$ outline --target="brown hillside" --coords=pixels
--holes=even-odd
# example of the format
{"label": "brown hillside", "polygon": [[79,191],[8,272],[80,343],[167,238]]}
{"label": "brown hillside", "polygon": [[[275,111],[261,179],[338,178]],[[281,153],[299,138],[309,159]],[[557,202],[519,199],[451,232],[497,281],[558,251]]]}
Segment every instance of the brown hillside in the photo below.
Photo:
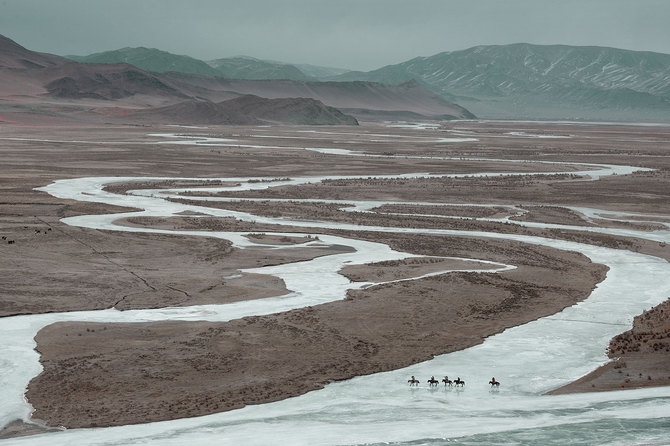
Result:
{"label": "brown hillside", "polygon": [[33,52],[0,35],[0,121],[32,123],[61,121],[115,122],[130,115],[146,123],[231,124],[280,123],[314,125],[357,125],[356,118],[370,120],[403,119],[465,119],[475,117],[466,110],[437,96],[413,81],[394,86],[371,82],[311,82],[280,80],[249,81],[179,73],[151,73],[127,64],[89,64],[74,62],[58,56]]}
{"label": "brown hillside", "polygon": [[173,105],[139,111],[131,114],[126,117],[140,122],[171,122],[177,124],[239,125],[249,125],[270,123],[320,125],[358,125],[356,119],[313,99],[301,98],[269,99],[251,95],[246,95],[237,98],[217,103],[206,101],[186,101]]}
{"label": "brown hillside", "polygon": [[70,62],[48,70],[48,77],[53,80],[44,85],[50,96],[73,99],[86,98],[92,98],[108,100],[114,100],[136,95],[171,96],[184,99],[186,96],[173,87],[166,83],[157,76],[139,69],[127,64],[85,64]]}
{"label": "brown hillside", "polygon": [[31,51],[27,49],[8,38],[0,35],[0,68],[12,68],[16,69],[35,68],[43,68],[58,65],[66,62],[68,60],[59,56]]}

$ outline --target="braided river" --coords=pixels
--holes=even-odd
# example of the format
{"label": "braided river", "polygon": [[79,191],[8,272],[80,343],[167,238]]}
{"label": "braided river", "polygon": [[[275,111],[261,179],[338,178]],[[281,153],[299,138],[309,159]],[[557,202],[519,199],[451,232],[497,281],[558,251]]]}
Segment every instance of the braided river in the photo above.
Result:
{"label": "braided river", "polygon": [[[199,320],[220,321],[271,313],[343,299],[347,289],[366,285],[351,283],[337,272],[342,266],[410,257],[381,244],[320,234],[320,228],[407,232],[438,235],[460,235],[513,240],[579,252],[609,267],[606,279],[598,285],[589,298],[554,315],[506,330],[475,347],[448,354],[399,370],[350,379],[298,397],[202,417],[107,428],[73,429],[0,440],[0,445],[264,445],[275,444],[298,445],[511,445],[530,444],[591,445],[670,444],[670,387],[552,396],[542,394],[573,381],[608,361],[605,351],[611,337],[630,328],[634,316],[670,298],[670,265],[666,260],[625,250],[523,235],[413,228],[369,227],[328,222],[276,219],[207,206],[208,197],[194,196],[189,198],[202,200],[198,207],[167,200],[171,195],[183,198],[189,189],[144,189],[120,195],[103,190],[107,183],[172,179],[168,178],[93,177],[57,181],[41,189],[54,197],[132,207],[141,211],[122,214],[81,216],[62,219],[67,225],[118,231],[144,231],[225,238],[242,250],[250,243],[243,233],[157,230],[114,224],[119,218],[136,216],[169,217],[186,213],[220,217],[230,216],[243,220],[309,227],[321,242],[351,246],[355,252],[322,257],[306,262],[244,270],[279,276],[291,292],[284,296],[229,304],[127,311],[107,310],[44,314],[3,318],[0,327],[0,380],[3,396],[0,406],[0,421],[3,425],[17,419],[28,420],[32,409],[23,397],[28,381],[42,371],[33,338],[40,328],[58,321],[131,322],[169,320]],[[513,222],[536,227],[557,227],[629,236],[670,243],[670,225],[665,230],[643,231]],[[252,183],[248,178],[219,178],[236,186],[206,189],[211,192],[317,182],[327,177],[304,177]],[[604,165],[583,165],[583,171],[570,173],[598,176],[632,173],[640,168]],[[464,388],[428,387],[426,378],[444,373],[463,376],[467,383]],[[606,213],[611,219],[655,221],[653,216]],[[385,202],[353,202],[359,212]],[[494,391],[486,384],[493,374],[503,384]],[[413,375],[421,380],[420,386],[409,387],[406,380]],[[585,215],[600,215],[598,209],[578,209]],[[515,267],[494,263],[492,271]],[[345,150],[341,155],[361,156]]]}

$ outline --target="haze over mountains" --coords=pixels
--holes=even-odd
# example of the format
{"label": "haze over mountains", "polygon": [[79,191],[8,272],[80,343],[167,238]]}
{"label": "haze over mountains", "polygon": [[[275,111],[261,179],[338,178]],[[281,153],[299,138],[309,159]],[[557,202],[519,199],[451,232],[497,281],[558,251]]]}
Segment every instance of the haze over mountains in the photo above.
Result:
{"label": "haze over mountains", "polygon": [[[480,46],[460,51],[444,52],[428,57],[420,57],[398,64],[386,66],[370,72],[363,72],[293,65],[279,62],[263,61],[247,57],[228,58],[205,62],[194,60],[190,67],[181,62],[186,56],[163,57],[161,51],[144,49],[124,49],[127,59],[114,58],[119,52],[110,52],[76,58],[81,61],[133,62],[139,58],[133,54],[141,54],[143,59],[138,66],[149,71],[181,71],[202,74],[217,70],[223,77],[241,79],[288,79],[302,81],[366,81],[395,85],[413,80],[449,101],[455,102],[482,118],[511,119],[554,119],[648,121],[667,122],[670,118],[670,55],[602,47],[581,47],[561,45],[535,45],[521,44]],[[174,69],[179,64],[183,69]],[[165,63],[159,64],[161,57]]]}
{"label": "haze over mountains", "polygon": [[109,64],[125,62],[147,71],[159,72],[161,73],[174,71],[202,75],[221,76],[232,79],[265,80],[275,79],[305,81],[333,80],[337,76],[348,72],[351,70],[304,65],[295,65],[279,62],[262,60],[246,56],[222,58],[205,62],[188,56],[173,54],[153,48],[137,47],[139,48],[128,48],[91,54],[86,56],[67,56],[67,58],[84,63],[102,63]]}
{"label": "haze over mountains", "polygon": [[[30,51],[10,39],[0,36],[0,121],[28,122],[61,121],[108,122],[130,124],[251,124],[268,123],[318,125],[354,125],[358,123],[354,114],[371,119],[458,119],[474,117],[468,111],[430,92],[415,82],[394,86],[358,81],[334,82],[228,79],[205,72],[201,74],[188,73],[185,67],[194,66],[206,70],[198,60],[149,49],[150,56],[136,58],[135,64],[151,63],[151,71],[126,63],[81,63],[63,57]],[[128,57],[125,51],[117,51],[116,56]],[[159,67],[169,67],[166,73]]]}
{"label": "haze over mountains", "polygon": [[545,46],[522,44],[478,47],[423,57],[365,72],[260,60],[249,57],[224,58],[206,61],[148,48],[127,48],[84,56],[59,56],[33,52],[0,35],[0,113],[35,111],[39,101],[41,112],[57,117],[148,123],[153,122],[225,124],[252,123],[352,124],[358,120],[435,120],[480,118],[489,119],[578,120],[643,122],[670,122],[670,55],[599,47]]}
{"label": "haze over mountains", "polygon": [[441,96],[457,102],[482,118],[521,119],[578,119],[643,121],[647,120],[668,122],[670,118],[670,55],[599,47],[580,47],[560,45],[543,46],[526,44],[497,46],[480,46],[461,51],[447,52],[428,57],[419,57],[400,64],[388,66],[367,73],[353,72],[339,76],[338,80],[362,80],[396,84],[413,78]]}

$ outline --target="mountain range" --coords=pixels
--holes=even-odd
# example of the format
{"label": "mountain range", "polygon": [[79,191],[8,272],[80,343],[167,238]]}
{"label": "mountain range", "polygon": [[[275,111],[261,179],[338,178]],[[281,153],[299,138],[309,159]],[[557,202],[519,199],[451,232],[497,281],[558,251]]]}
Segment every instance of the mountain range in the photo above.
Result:
{"label": "mountain range", "polygon": [[[362,81],[393,85],[413,81],[445,99],[459,104],[481,118],[500,119],[544,119],[654,121],[668,122],[670,118],[670,55],[593,46],[535,45],[521,44],[479,46],[460,51],[444,52],[428,57],[418,57],[402,63],[383,67],[369,72],[362,72],[302,66],[243,57],[220,59],[206,62],[193,60],[193,65],[176,70],[177,61],[187,56],[173,56],[167,59],[160,50],[125,49],[126,54],[142,54],[137,66],[150,71],[179,71],[205,74],[204,68],[218,70],[217,75],[237,79],[286,79],[302,81]],[[82,61],[102,61],[99,54],[77,58]],[[102,53],[110,61],[134,61],[112,57],[119,52]],[[166,63],[158,64],[161,59]]]}
{"label": "mountain range", "polygon": [[119,58],[117,51],[76,58],[81,61],[128,62],[146,70],[159,72],[176,71],[203,74],[216,70],[219,76],[238,79],[286,79],[300,81],[362,81],[393,85],[413,81],[446,100],[457,103],[482,119],[543,119],[639,121],[670,122],[670,55],[657,53],[591,46],[537,45],[520,43],[509,45],[493,45],[479,46],[459,51],[445,52],[428,57],[420,57],[367,72],[305,66],[240,57],[204,62],[182,56],[166,57],[164,52],[144,48],[124,49],[126,59]]}
{"label": "mountain range", "polygon": [[344,69],[321,67],[310,65],[296,65],[273,61],[266,61],[246,56],[242,56],[203,61],[187,56],[174,54],[152,48],[136,47],[96,53],[85,56],[70,55],[66,57],[72,60],[85,63],[100,63],[104,64],[127,63],[146,71],[163,73],[168,72],[178,72],[202,75],[219,76],[232,79],[265,80],[275,79],[305,81],[333,80],[337,76],[351,71]]}
{"label": "mountain range", "polygon": [[[85,63],[54,55],[30,51],[10,39],[0,36],[0,122],[59,122],[63,121],[102,122],[129,124],[254,124],[357,125],[357,115],[369,119],[391,118],[396,119],[458,119],[474,117],[467,110],[440,97],[414,82],[393,86],[365,81],[324,82],[300,80],[262,80],[228,79],[207,70],[207,65],[195,59],[155,50],[121,51],[95,56],[106,63]],[[114,62],[113,57],[122,57],[128,61]]]}
{"label": "mountain range", "polygon": [[396,83],[413,79],[445,98],[458,102],[482,118],[525,119],[584,119],[638,121],[655,120],[666,122],[670,121],[670,55],[601,47],[580,47],[560,45],[546,45],[515,44],[499,46],[480,46],[461,51],[447,52],[428,57],[419,57],[400,64],[388,66],[369,72],[351,72],[338,76],[338,80],[362,80],[386,83]]}
{"label": "mountain range", "polygon": [[151,48],[127,48],[84,56],[60,56],[30,51],[0,35],[0,114],[38,112],[53,118],[89,120],[186,123],[257,123],[350,124],[360,120],[435,120],[479,118],[488,119],[574,120],[645,122],[670,122],[670,55],[610,48],[523,44],[482,46],[423,57],[365,72],[237,57],[204,61]]}

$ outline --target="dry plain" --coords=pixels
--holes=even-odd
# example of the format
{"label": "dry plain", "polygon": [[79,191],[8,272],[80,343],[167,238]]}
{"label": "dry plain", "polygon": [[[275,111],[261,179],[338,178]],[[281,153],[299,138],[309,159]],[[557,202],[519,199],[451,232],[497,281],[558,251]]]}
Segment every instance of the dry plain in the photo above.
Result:
{"label": "dry plain", "polygon": [[[241,269],[294,262],[345,252],[349,246],[328,244],[303,250],[295,247],[322,234],[373,241],[419,256],[413,260],[347,267],[341,272],[352,281],[389,282],[349,292],[343,300],[281,313],[222,322],[163,322],[132,324],[65,322],[45,327],[36,338],[44,371],[29,384],[26,396],[35,409],[33,417],[49,426],[84,427],[130,424],[208,414],[281,399],[317,389],[330,382],[398,368],[474,345],[503,329],[555,313],[587,297],[608,271],[581,254],[499,239],[407,233],[400,228],[472,230],[541,236],[634,251],[670,259],[670,248],[663,242],[584,231],[576,228],[625,228],[652,233],[670,222],[670,128],[665,126],[456,121],[423,126],[365,123],[357,127],[171,127],[0,124],[0,149],[3,161],[0,182],[1,275],[0,316],[112,308],[123,310],[226,303],[286,294],[285,283],[269,275],[238,273]],[[163,188],[215,184],[221,178],[254,177],[256,181],[321,175],[329,180],[224,194],[237,200],[209,205],[263,216],[303,221],[300,227],[186,214],[167,218],[129,218],[118,224],[171,230],[238,231],[259,244],[256,248],[238,249],[225,240],[210,237],[107,231],[72,227],[59,220],[68,216],[124,212],[130,208],[55,198],[35,189],[60,179],[93,176],[195,178],[202,180],[120,182],[107,188],[118,195],[140,187]],[[668,309],[662,306],[639,319],[632,333],[613,340],[611,351],[616,363],[561,391],[609,390],[626,387],[670,384]],[[465,264],[474,271],[483,265],[448,259],[456,256],[514,265],[517,269],[496,273],[458,272],[394,282]],[[611,164],[644,167],[652,170],[591,180],[574,163]],[[330,201],[377,200],[381,204],[370,212],[348,212]],[[361,230],[311,227],[310,220],[360,225]],[[567,207],[597,208],[608,213],[590,217]],[[7,428],[4,435],[24,434],[29,429],[19,423]],[[568,228],[521,226],[516,221],[572,226]],[[617,212],[651,214],[655,217],[613,218]],[[208,144],[193,137],[222,138]],[[511,174],[496,176],[473,176],[482,172]],[[400,230],[376,231],[375,226]]]}

